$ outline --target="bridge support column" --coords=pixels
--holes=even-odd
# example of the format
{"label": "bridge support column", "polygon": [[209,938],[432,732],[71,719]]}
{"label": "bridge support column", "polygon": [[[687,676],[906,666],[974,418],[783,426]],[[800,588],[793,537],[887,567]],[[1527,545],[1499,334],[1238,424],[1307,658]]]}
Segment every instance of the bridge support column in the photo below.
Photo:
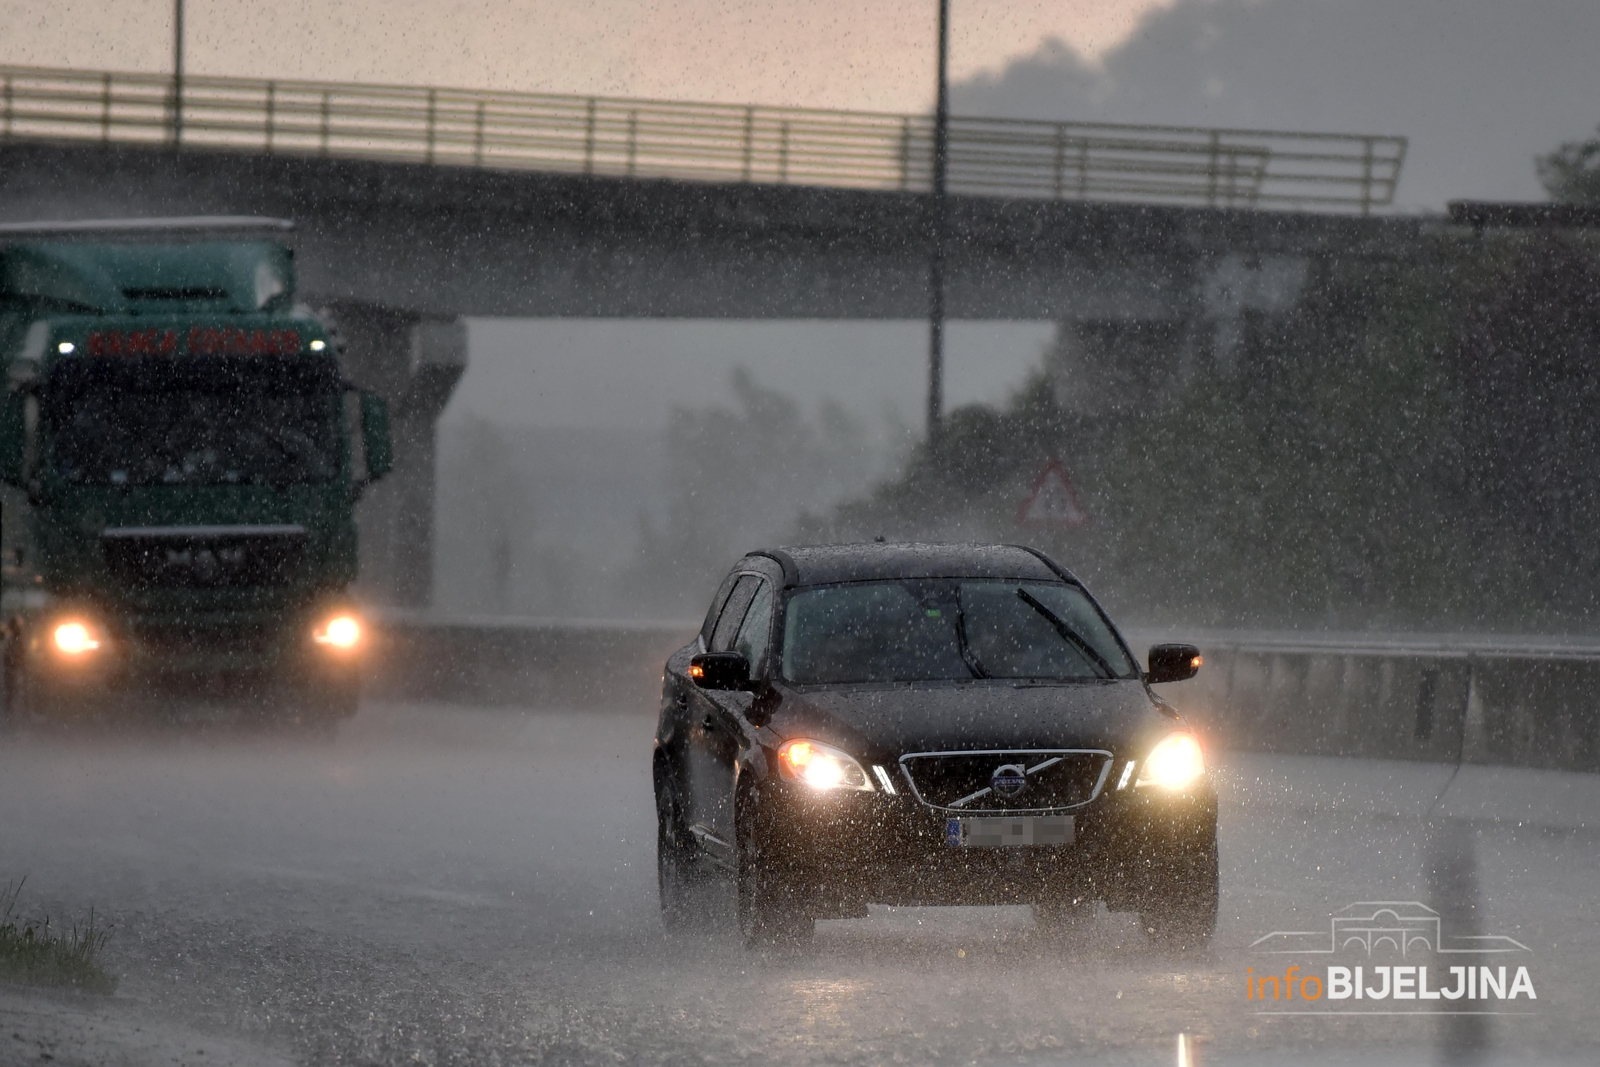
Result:
{"label": "bridge support column", "polygon": [[428,318],[412,312],[368,304],[338,303],[324,309],[344,346],[343,365],[350,380],[385,397],[390,408],[395,466],[387,477],[368,490],[357,510],[361,560],[360,587],[375,602],[406,607],[426,607],[432,598],[436,440],[436,423],[467,364],[466,324],[458,318]]}

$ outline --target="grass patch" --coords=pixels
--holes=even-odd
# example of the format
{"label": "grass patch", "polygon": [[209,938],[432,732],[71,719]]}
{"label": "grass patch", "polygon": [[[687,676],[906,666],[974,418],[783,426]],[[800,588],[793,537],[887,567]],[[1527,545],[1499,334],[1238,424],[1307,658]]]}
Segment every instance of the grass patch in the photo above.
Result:
{"label": "grass patch", "polygon": [[17,882],[0,891],[0,980],[46,986],[69,987],[91,992],[110,994],[118,983],[99,964],[97,958],[109,937],[109,932],[96,926],[93,910],[84,926],[74,923],[67,933],[53,927],[49,918],[38,921],[17,918],[16,907],[24,882]]}

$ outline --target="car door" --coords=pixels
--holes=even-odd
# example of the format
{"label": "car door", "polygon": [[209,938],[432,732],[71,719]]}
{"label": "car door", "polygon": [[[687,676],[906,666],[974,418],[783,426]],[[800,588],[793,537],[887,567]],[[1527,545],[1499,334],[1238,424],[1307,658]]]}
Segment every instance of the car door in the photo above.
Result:
{"label": "car door", "polygon": [[[737,723],[740,704],[748,705],[750,694],[712,691],[694,686],[688,695],[687,798],[689,828],[710,852],[732,858],[732,769],[738,757],[742,735]],[[756,574],[743,574],[738,578],[713,629],[707,651],[732,651],[746,615],[763,580]]]}
{"label": "car door", "polygon": [[[752,742],[747,716],[756,695],[749,691],[725,692],[710,693],[718,743],[709,749],[716,762],[703,780],[707,790],[704,802],[711,828],[724,840],[735,841],[735,799],[738,764]],[[751,666],[751,679],[765,678],[774,605],[774,585],[769,579],[761,578],[757,582],[748,608],[733,640],[732,649],[743,655]]]}

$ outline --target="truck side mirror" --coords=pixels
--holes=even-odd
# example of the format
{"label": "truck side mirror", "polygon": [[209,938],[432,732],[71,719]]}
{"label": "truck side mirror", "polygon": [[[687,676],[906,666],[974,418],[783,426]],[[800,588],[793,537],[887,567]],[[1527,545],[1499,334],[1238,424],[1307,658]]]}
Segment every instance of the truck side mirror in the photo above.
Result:
{"label": "truck side mirror", "polygon": [[1187,644],[1164,644],[1153,646],[1149,652],[1149,670],[1145,679],[1153,684],[1186,680],[1195,677],[1202,663],[1202,655],[1197,647]]}
{"label": "truck side mirror", "polygon": [[20,487],[24,481],[27,439],[26,395],[18,390],[6,394],[3,407],[0,411],[0,482]]}
{"label": "truck side mirror", "polygon": [[388,406],[384,398],[372,392],[363,391],[359,394],[360,404],[360,418],[367,477],[371,480],[375,480],[390,472],[393,466],[393,449],[389,426]]}

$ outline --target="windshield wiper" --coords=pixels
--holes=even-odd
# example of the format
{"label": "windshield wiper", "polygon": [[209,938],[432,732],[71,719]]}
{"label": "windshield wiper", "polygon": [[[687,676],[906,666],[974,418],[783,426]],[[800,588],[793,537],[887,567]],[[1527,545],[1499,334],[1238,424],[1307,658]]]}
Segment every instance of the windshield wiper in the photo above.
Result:
{"label": "windshield wiper", "polygon": [[956,621],[956,633],[958,652],[964,663],[976,679],[986,679],[992,677],[971,647],[968,641],[965,626],[964,611],[958,591],[955,601]]}
{"label": "windshield wiper", "polygon": [[1063,620],[1053,612],[1042,602],[1022,588],[1017,587],[1017,596],[1049,622],[1062,638],[1079,650],[1107,679],[1116,678],[1115,672],[1104,658]]}

